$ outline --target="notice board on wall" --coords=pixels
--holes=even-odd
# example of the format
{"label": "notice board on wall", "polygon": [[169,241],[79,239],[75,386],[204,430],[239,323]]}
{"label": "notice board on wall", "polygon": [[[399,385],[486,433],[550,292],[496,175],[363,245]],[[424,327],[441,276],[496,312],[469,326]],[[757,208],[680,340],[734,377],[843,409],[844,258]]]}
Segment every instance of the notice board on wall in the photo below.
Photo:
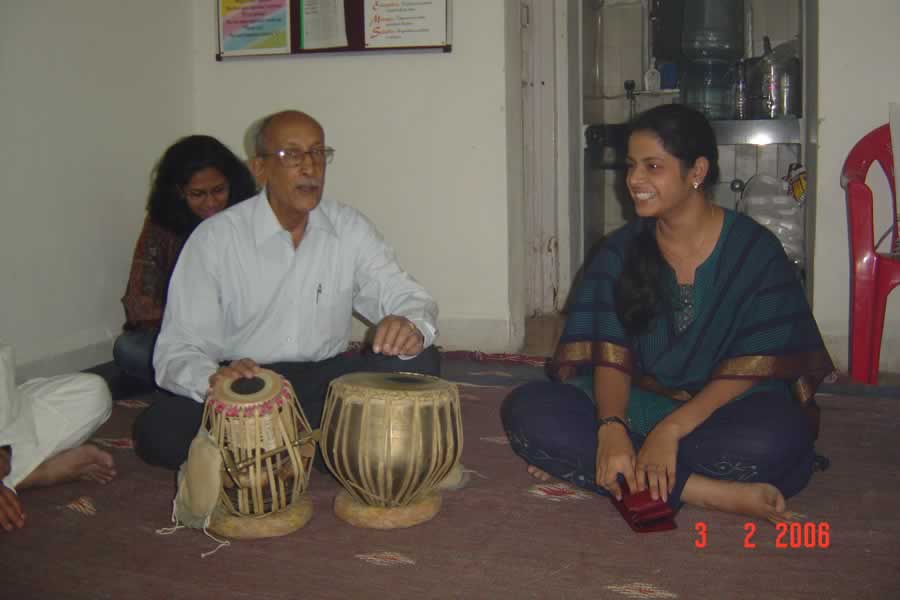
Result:
{"label": "notice board on wall", "polygon": [[240,56],[256,56],[338,52],[364,52],[405,49],[439,49],[447,52],[451,51],[450,28],[451,0],[217,0],[218,46],[217,59]]}

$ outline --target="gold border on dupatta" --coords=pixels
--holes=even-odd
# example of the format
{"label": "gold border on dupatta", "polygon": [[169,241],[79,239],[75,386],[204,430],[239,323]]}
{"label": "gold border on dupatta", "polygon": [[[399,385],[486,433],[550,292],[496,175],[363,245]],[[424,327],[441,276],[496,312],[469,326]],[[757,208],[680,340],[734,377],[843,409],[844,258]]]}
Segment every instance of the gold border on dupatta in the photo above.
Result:
{"label": "gold border on dupatta", "polygon": [[710,379],[733,378],[773,378],[793,380],[791,388],[794,396],[802,403],[809,402],[822,379],[834,370],[834,366],[828,354],[824,349],[811,352],[794,354],[783,356],[769,356],[759,355],[739,357],[723,361],[713,373]]}
{"label": "gold border on dupatta", "polygon": [[[814,352],[790,355],[782,357],[772,356],[747,356],[723,361],[710,377],[711,380],[727,378],[757,379],[772,378],[792,379],[791,392],[804,405],[812,399],[821,380],[835,369],[827,352],[822,350]],[[676,390],[664,387],[653,378],[645,375],[638,378],[635,383],[639,388],[682,402],[689,401],[693,395],[685,390]]]}
{"label": "gold border on dupatta", "polygon": [[592,350],[593,342],[585,341],[577,342],[561,344],[557,347],[552,362],[561,364],[582,363],[590,362],[592,358]]}
{"label": "gold border on dupatta", "polygon": [[552,360],[553,369],[561,379],[565,379],[575,374],[575,365],[588,364],[595,366],[606,366],[616,368],[631,374],[633,365],[631,351],[625,347],[608,342],[581,341],[559,345]]}
{"label": "gold border on dupatta", "polygon": [[608,366],[617,368],[630,373],[633,367],[631,351],[624,347],[608,342],[598,342],[594,344],[593,364],[596,366]]}

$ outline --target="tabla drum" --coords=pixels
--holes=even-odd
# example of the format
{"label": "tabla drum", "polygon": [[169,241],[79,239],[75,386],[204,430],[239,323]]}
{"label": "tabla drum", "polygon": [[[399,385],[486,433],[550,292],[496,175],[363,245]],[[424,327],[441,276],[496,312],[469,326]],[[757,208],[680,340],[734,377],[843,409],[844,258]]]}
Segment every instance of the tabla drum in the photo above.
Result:
{"label": "tabla drum", "polygon": [[322,419],[320,448],[327,465],[344,489],[336,496],[334,509],[337,516],[355,526],[382,529],[409,527],[431,520],[440,509],[441,498],[435,488],[458,462],[462,453],[463,439],[459,395],[455,385],[440,378],[410,373],[374,373],[362,372],[341,376],[330,384]]}
{"label": "tabla drum", "polygon": [[286,379],[271,370],[261,369],[254,378],[219,378],[208,394],[203,415],[203,426],[219,446],[223,459],[222,486],[217,507],[212,516],[209,531],[231,538],[255,538],[285,535],[305,525],[312,513],[312,503],[304,494],[308,486],[311,466],[315,452],[315,436],[290,384]]}

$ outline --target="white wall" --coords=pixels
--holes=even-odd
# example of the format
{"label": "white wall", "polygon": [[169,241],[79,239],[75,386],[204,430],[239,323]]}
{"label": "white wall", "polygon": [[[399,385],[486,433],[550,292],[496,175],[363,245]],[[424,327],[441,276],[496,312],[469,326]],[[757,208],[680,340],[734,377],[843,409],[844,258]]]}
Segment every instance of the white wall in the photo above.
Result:
{"label": "white wall", "polygon": [[15,346],[20,377],[86,367],[110,359],[111,340],[125,319],[119,299],[124,292],[131,255],[143,215],[150,169],[164,147],[188,131],[193,103],[190,60],[191,12],[181,0],[149,2],[142,0],[80,0],[76,2],[32,0],[0,3],[0,192],[3,196],[0,223],[0,279],[2,286],[0,337]]}
{"label": "white wall", "polygon": [[[819,2],[819,40],[818,103],[819,107],[817,195],[814,302],[814,312],[835,362],[844,370],[847,364],[849,294],[849,267],[846,214],[844,193],[839,184],[840,170],[849,150],[866,132],[888,121],[888,102],[900,102],[900,79],[896,63],[900,54],[900,4],[895,0],[868,0],[864,2],[835,2],[831,0]],[[900,372],[900,290],[889,299],[881,358],[881,369]],[[875,198],[885,200],[887,189],[883,177]],[[876,228],[879,234],[889,225],[889,220]]]}
{"label": "white wall", "polygon": [[327,193],[366,212],[396,248],[403,265],[434,293],[441,307],[441,344],[452,349],[513,350],[522,342],[524,262],[516,250],[521,244],[509,230],[521,224],[521,98],[519,90],[518,2],[455,1],[453,51],[283,57],[215,61],[215,3],[205,1],[83,0],[77,3],[33,0],[0,3],[0,132],[0,161],[4,214],[0,224],[0,281],[4,282],[0,337],[16,346],[20,378],[82,368],[111,359],[111,345],[125,318],[120,301],[144,211],[150,172],[163,149],[180,136],[197,132],[214,134],[242,155],[245,130],[259,116],[284,108],[302,108],[320,119],[339,154],[330,168]]}
{"label": "white wall", "polygon": [[197,130],[214,134],[236,150],[241,148],[247,128],[255,119],[279,109],[294,108],[309,112],[325,126],[327,143],[338,150],[329,168],[325,194],[360,209],[372,220],[396,250],[402,265],[430,290],[440,305],[440,344],[451,349],[509,350],[513,333],[510,321],[510,253],[507,136],[512,126],[507,117],[508,106],[520,101],[507,95],[505,31],[507,10],[515,4],[496,1],[458,0],[453,4],[453,52],[428,51],[356,54],[336,54],[214,60],[216,30],[212,12],[205,3],[194,2],[193,25],[194,123]]}
{"label": "white wall", "polygon": [[[320,118],[339,154],[329,173],[328,192],[366,212],[395,246],[404,265],[432,290],[441,305],[442,344],[484,350],[514,349],[520,339],[522,263],[518,260],[521,193],[516,47],[503,41],[517,35],[517,2],[455,1],[453,52],[244,59],[215,63],[214,14],[209,2],[81,0],[77,3],[31,0],[0,3],[0,98],[0,174],[4,216],[0,221],[0,280],[3,284],[0,336],[15,345],[21,374],[79,368],[109,359],[109,346],[124,317],[119,301],[143,211],[150,169],[164,147],[183,134],[211,132],[239,151],[246,126],[265,113],[287,107],[303,108]],[[814,311],[836,361],[846,366],[848,295],[848,268],[845,207],[837,177],[848,149],[865,133],[888,119],[888,102],[900,100],[895,60],[900,54],[900,6],[894,0],[870,0],[864,3],[820,2],[818,174]],[[889,304],[882,367],[900,372],[900,293]]]}

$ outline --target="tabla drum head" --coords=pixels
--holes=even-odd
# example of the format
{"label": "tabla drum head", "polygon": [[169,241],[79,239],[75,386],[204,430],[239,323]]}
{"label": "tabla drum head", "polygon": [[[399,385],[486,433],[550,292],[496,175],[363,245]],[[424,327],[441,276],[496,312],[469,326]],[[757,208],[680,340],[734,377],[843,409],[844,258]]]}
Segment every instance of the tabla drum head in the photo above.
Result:
{"label": "tabla drum head", "polygon": [[268,369],[260,369],[254,378],[235,377],[229,378],[219,378],[213,387],[212,394],[215,398],[230,404],[252,404],[272,399],[282,390],[282,379],[280,375]]}
{"label": "tabla drum head", "polygon": [[376,390],[410,392],[444,390],[451,386],[449,382],[433,376],[404,372],[358,372],[345,375],[336,379],[335,383],[351,386],[358,386]]}

